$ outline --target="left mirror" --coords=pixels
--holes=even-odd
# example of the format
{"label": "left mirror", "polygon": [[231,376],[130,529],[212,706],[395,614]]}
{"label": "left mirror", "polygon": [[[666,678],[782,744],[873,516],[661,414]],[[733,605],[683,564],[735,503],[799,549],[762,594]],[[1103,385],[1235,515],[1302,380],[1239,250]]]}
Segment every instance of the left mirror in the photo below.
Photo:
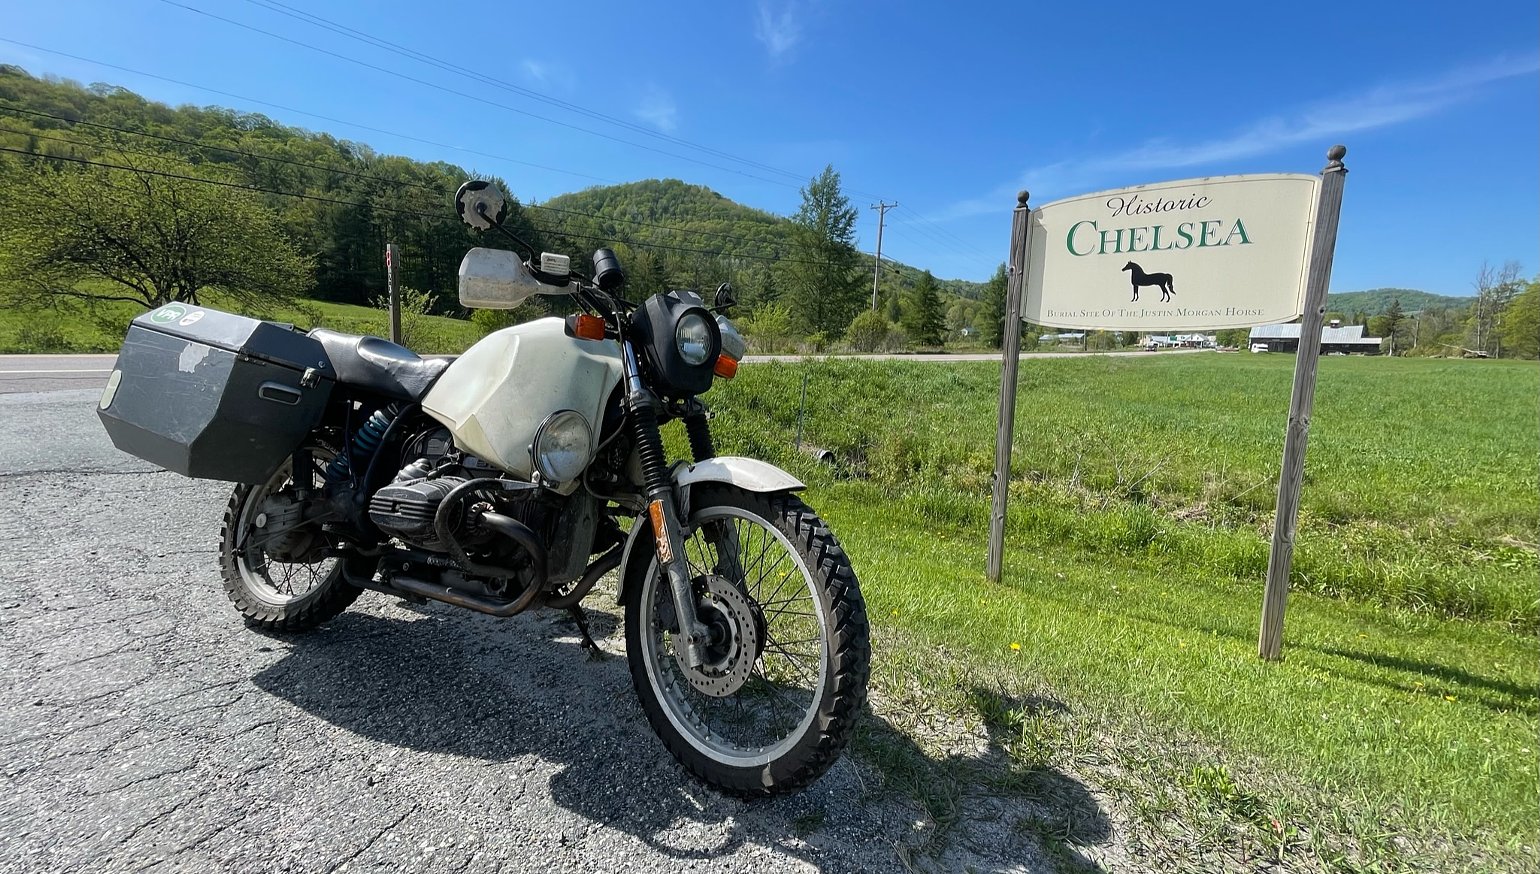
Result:
{"label": "left mirror", "polygon": [[456,205],[459,216],[469,225],[474,228],[485,230],[495,226],[501,222],[506,203],[505,197],[497,186],[487,180],[470,180],[461,185],[456,195]]}

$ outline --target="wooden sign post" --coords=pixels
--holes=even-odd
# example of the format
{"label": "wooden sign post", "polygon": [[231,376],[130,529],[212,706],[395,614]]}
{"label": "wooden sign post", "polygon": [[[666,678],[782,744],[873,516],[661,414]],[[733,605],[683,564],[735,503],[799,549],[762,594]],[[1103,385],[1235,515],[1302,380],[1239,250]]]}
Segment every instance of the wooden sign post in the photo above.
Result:
{"label": "wooden sign post", "polygon": [[399,266],[399,249],[395,243],[387,243],[386,256],[390,341],[398,344],[402,343],[401,298],[398,274]]}
{"label": "wooden sign post", "polygon": [[1328,151],[1328,163],[1322,172],[1303,317],[1277,496],[1276,512],[1259,635],[1259,657],[1268,660],[1281,659],[1283,623],[1310,420],[1312,412],[1323,320],[1345,181],[1345,147],[1337,144]]}
{"label": "wooden sign post", "polygon": [[1010,476],[1010,465],[1020,341],[1022,289],[1025,285],[1030,226],[1029,192],[1020,191],[1013,215],[1006,313],[1002,327],[1003,348],[999,419],[997,427],[995,470],[992,479],[992,504],[987,576],[991,582],[1000,582],[1003,565],[1003,547]]}

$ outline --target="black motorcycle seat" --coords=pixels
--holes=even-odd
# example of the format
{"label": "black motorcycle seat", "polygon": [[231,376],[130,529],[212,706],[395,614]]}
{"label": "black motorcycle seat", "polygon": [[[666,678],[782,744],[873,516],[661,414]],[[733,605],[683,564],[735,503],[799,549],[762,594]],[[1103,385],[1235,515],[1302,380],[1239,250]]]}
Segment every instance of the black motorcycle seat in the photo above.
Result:
{"label": "black motorcycle seat", "polygon": [[361,388],[398,400],[419,401],[454,359],[450,357],[424,358],[404,347],[378,337],[354,335],[318,328],[309,332],[309,336],[320,342],[332,364],[339,383]]}

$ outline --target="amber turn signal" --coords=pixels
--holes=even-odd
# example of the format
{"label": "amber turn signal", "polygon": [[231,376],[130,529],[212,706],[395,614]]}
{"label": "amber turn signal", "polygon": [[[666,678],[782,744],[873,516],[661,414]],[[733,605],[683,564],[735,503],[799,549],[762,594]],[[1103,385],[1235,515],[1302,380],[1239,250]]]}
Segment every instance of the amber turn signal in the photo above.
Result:
{"label": "amber turn signal", "polygon": [[726,379],[730,379],[735,376],[739,365],[738,361],[726,355],[719,355],[715,362],[713,369],[716,376]]}
{"label": "amber turn signal", "polygon": [[596,341],[605,339],[605,321],[600,317],[584,313],[567,316],[567,327],[569,335],[576,338]]}

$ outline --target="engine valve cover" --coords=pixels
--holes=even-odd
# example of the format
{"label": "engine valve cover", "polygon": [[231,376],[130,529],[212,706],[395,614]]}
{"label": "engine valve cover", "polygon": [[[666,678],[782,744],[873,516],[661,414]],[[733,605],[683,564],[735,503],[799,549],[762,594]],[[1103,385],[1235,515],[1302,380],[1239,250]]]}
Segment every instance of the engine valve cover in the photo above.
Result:
{"label": "engine valve cover", "polygon": [[393,483],[378,490],[370,500],[369,514],[372,521],[383,530],[418,544],[439,548],[434,528],[434,520],[440,504],[453,489],[467,480],[455,476]]}

